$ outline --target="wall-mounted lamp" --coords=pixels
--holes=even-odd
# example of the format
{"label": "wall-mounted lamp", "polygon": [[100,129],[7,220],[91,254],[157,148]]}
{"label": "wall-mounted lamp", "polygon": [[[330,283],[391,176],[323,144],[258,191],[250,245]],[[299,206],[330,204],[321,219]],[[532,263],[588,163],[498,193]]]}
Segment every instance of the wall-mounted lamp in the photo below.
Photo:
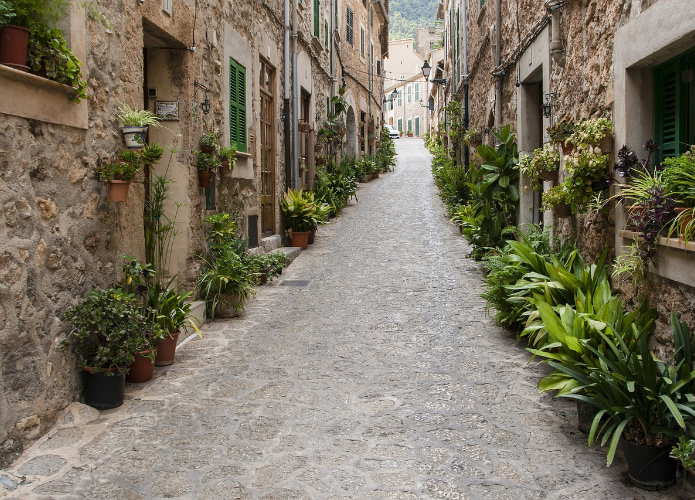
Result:
{"label": "wall-mounted lamp", "polygon": [[196,81],[193,84],[197,87],[202,88],[205,93],[203,102],[199,105],[204,114],[206,115],[210,112],[211,108],[211,102],[208,98],[208,93],[210,89],[204,85]]}
{"label": "wall-mounted lamp", "polygon": [[342,88],[346,88],[347,83],[345,78],[343,75],[341,78]]}
{"label": "wall-mounted lamp", "polygon": [[428,80],[431,72],[431,67],[427,61],[425,61],[421,69],[426,81],[430,81],[430,82],[435,83],[446,84],[447,80],[448,79],[442,78],[441,79],[433,78],[432,80]]}
{"label": "wall-mounted lamp", "polygon": [[555,96],[555,92],[544,93],[545,96],[545,100],[541,106],[544,118],[550,118],[552,115],[552,100]]}
{"label": "wall-mounted lamp", "polygon": [[433,111],[434,109],[434,99],[435,98],[431,97],[428,99],[428,103],[425,105],[422,100],[420,100],[420,104],[421,106],[426,108],[430,111]]}
{"label": "wall-mounted lamp", "polygon": [[398,96],[398,91],[394,89],[392,93],[391,92],[390,97],[388,100],[385,96],[383,99],[383,103],[385,104],[388,102],[392,102],[396,100]]}

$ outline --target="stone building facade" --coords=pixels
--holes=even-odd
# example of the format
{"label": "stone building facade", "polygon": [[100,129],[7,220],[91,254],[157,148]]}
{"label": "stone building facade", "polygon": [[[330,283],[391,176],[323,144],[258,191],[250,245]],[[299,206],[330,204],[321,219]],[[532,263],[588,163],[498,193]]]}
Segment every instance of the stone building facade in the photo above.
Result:
{"label": "stone building facade", "polygon": [[[383,92],[380,61],[387,51],[388,2],[269,0],[247,2],[176,0],[123,2],[98,1],[86,3],[74,2],[61,26],[72,51],[82,61],[89,99],[74,104],[71,89],[41,77],[0,65],[0,250],[0,468],[10,462],[28,442],[44,433],[67,403],[79,398],[80,380],[71,355],[58,345],[69,329],[61,314],[95,288],[109,286],[120,279],[123,254],[145,260],[143,209],[150,180],[141,173],[133,182],[127,203],[110,203],[94,168],[125,147],[115,114],[120,103],[153,111],[162,106],[178,109],[175,117],[150,130],[148,139],[172,148],[153,169],[171,177],[170,200],[180,204],[169,272],[183,288],[194,290],[204,248],[204,217],[221,210],[237,210],[251,246],[259,245],[263,236],[284,233],[278,202],[287,187],[311,186],[313,175],[299,165],[313,167],[315,131],[327,113],[327,100],[338,91],[341,66],[360,70],[342,74],[350,80],[353,113],[380,118]],[[237,162],[230,178],[217,178],[213,189],[199,188],[195,165],[199,136],[217,129],[221,145],[238,144]],[[346,4],[354,4],[355,22],[368,29],[374,57],[363,59],[344,46]]]}
{"label": "stone building facade", "polygon": [[[445,41],[446,65],[452,78],[447,90],[449,98],[457,99],[468,108],[468,127],[482,132],[485,142],[494,143],[491,133],[510,123],[516,134],[520,152],[528,153],[550,141],[546,128],[563,117],[578,120],[606,116],[615,124],[614,151],[625,145],[642,155],[642,144],[649,139],[663,137],[666,124],[659,120],[662,113],[658,99],[664,88],[655,77],[665,68],[677,65],[685,70],[677,75],[676,84],[684,93],[693,87],[691,73],[687,72],[695,45],[695,21],[678,14],[695,5],[692,0],[650,0],[606,3],[594,0],[532,1],[487,0],[483,2],[447,0],[440,13],[446,27]],[[677,242],[663,240],[659,248],[656,267],[651,267],[641,292],[660,312],[654,338],[661,347],[670,345],[669,311],[676,310],[691,326],[695,325],[695,272],[692,264],[695,254],[678,246]],[[575,238],[582,254],[594,260],[603,248],[609,248],[612,257],[623,252],[632,240],[622,236],[625,215],[621,205],[609,212],[595,211],[558,220],[552,212],[540,212],[539,197],[523,187],[518,223],[539,222],[552,225],[557,233]],[[690,123],[692,115],[683,101],[674,109],[678,119]],[[615,283],[628,299],[638,300],[630,282]],[[680,152],[695,139],[680,127]],[[545,101],[552,104],[550,116],[545,117],[540,107]],[[616,161],[612,152],[611,165]]]}

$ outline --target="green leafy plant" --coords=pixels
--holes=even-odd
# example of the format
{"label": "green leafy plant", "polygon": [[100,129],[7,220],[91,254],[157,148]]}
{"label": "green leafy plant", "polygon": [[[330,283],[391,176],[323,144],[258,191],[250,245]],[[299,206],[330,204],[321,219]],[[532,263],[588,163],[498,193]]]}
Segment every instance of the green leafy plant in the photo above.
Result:
{"label": "green leafy plant", "polygon": [[521,174],[525,175],[531,182],[532,188],[537,191],[541,191],[543,187],[542,183],[544,172],[555,172],[559,169],[560,163],[560,153],[548,144],[542,148],[538,148],[534,150],[533,155],[525,155],[521,157],[517,166]]}
{"label": "green leafy plant", "polygon": [[235,143],[229,146],[224,146],[220,148],[218,155],[221,161],[228,161],[230,168],[233,168],[236,160],[236,155],[237,151]]}
{"label": "green leafy plant", "polygon": [[64,316],[73,326],[64,344],[71,344],[78,357],[78,367],[83,368],[90,368],[96,371],[111,369],[118,373],[125,373],[134,360],[134,354],[147,348],[147,343],[143,335],[148,327],[148,321],[141,311],[141,304],[136,297],[120,288],[92,290],[83,301],[65,312]]}
{"label": "green leafy plant", "polygon": [[[217,136],[217,131],[214,129],[209,132],[199,137],[199,144],[201,148],[206,147],[211,149],[214,151],[218,150],[219,144]],[[211,151],[205,151],[209,153]]]}
{"label": "green leafy plant", "polygon": [[148,110],[140,110],[132,108],[123,102],[120,102],[116,113],[116,117],[121,127],[141,127],[152,126],[156,127],[160,126],[160,119],[152,112]]}
{"label": "green leafy plant", "polygon": [[[680,436],[678,444],[674,446],[669,456],[679,461],[683,467],[686,474],[695,472],[695,439],[688,439],[684,436]],[[685,480],[685,474],[684,476],[684,482]]]}
{"label": "green leafy plant", "polygon": [[216,170],[219,166],[219,162],[217,157],[213,154],[206,153],[202,152],[196,152],[197,156],[196,167],[198,170],[209,171]]}
{"label": "green leafy plant", "polygon": [[[197,280],[197,286],[201,297],[206,303],[208,313],[212,319],[229,305],[234,303],[235,312],[240,312],[255,292],[254,287],[256,277],[242,256],[230,248],[224,250],[219,254],[205,261],[205,268]],[[237,297],[236,303],[234,297]]]}
{"label": "green leafy plant", "polygon": [[54,28],[37,29],[31,31],[29,42],[27,60],[29,65],[35,73],[44,74],[49,79],[72,87],[76,90],[73,99],[77,102],[81,99],[87,99],[86,88],[86,81],[82,79],[81,63],[74,55],[68,46],[60,29]]}
{"label": "green leafy plant", "polygon": [[613,129],[613,125],[611,121],[602,117],[603,118],[588,119],[575,124],[574,131],[565,141],[566,144],[572,144],[576,146],[582,145],[584,146],[597,145],[602,138],[612,133]]}
{"label": "green leafy plant", "polygon": [[671,320],[675,351],[672,360],[665,362],[655,357],[648,347],[648,331],[638,331],[636,325],[632,326],[632,335],[621,338],[598,332],[606,348],[600,349],[585,343],[590,354],[582,358],[587,368],[579,369],[550,361],[552,367],[572,377],[578,382],[577,389],[565,396],[589,403],[599,409],[590,429],[588,440],[590,445],[595,441],[600,441],[601,445],[608,444],[607,465],[611,464],[621,437],[640,445],[651,446],[666,444],[678,438],[684,431],[693,434],[692,420],[695,415],[695,400],[692,396],[695,377],[692,360],[693,354],[690,333],[686,325],[672,311]]}
{"label": "green leafy plant", "polygon": [[568,190],[568,186],[563,183],[552,187],[542,193],[542,199],[541,210],[546,211],[551,210],[561,205],[570,205],[572,198],[570,191]]}
{"label": "green leafy plant", "polygon": [[304,194],[303,190],[298,190],[288,189],[285,193],[280,203],[280,209],[282,214],[289,229],[296,232],[302,232],[309,231],[317,226],[316,213],[316,205],[309,200]]}
{"label": "green leafy plant", "polygon": [[558,144],[564,144],[567,139],[574,133],[576,126],[575,122],[567,118],[563,118],[551,126],[547,128],[547,132],[552,142]]}
{"label": "green leafy plant", "polygon": [[5,26],[11,24],[16,16],[16,13],[12,7],[12,3],[8,1],[4,0],[0,0],[0,28]]}
{"label": "green leafy plant", "polygon": [[97,166],[96,171],[102,181],[108,183],[114,180],[128,181],[132,181],[133,178],[141,168],[140,158],[137,154],[129,150],[125,150],[120,152],[115,162],[103,162]]}
{"label": "green leafy plant", "polygon": [[208,253],[213,256],[220,254],[226,249],[230,248],[234,241],[240,239],[240,230],[232,213],[225,212],[220,212],[206,217],[202,220],[209,225],[205,237],[208,247]]}
{"label": "green leafy plant", "polygon": [[16,15],[11,23],[28,29],[31,31],[39,31],[50,26],[54,26],[67,14],[69,5],[69,0],[13,0],[9,3]]}

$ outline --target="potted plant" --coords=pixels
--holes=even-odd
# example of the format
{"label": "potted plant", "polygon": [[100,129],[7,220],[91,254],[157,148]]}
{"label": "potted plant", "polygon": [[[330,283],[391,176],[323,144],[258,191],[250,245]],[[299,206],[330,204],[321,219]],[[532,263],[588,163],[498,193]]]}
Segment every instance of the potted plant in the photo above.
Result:
{"label": "potted plant", "polygon": [[140,302],[130,293],[120,288],[92,290],[82,302],[65,312],[64,316],[73,326],[65,342],[71,344],[77,356],[77,363],[83,374],[83,392],[85,403],[98,409],[106,409],[118,407],[123,403],[125,378],[128,367],[134,362],[135,354],[147,346],[142,333],[148,329],[147,318],[142,314]]}
{"label": "potted plant", "polygon": [[140,149],[144,147],[147,134],[148,127],[152,126],[156,127],[160,126],[160,119],[152,112],[148,110],[140,110],[134,109],[121,101],[117,109],[116,116],[120,124],[126,146],[130,149]]}
{"label": "potted plant", "polygon": [[462,136],[462,139],[465,144],[471,148],[475,149],[482,144],[482,135],[477,129],[473,128],[468,128]]}
{"label": "potted plant", "polygon": [[28,40],[30,32],[27,28],[14,23],[20,22],[11,2],[2,0],[0,3],[0,63],[17,69],[28,70],[26,63],[27,59]]}
{"label": "potted plant", "polygon": [[684,240],[686,244],[690,241],[695,229],[695,146],[691,146],[690,150],[677,157],[666,158],[663,163],[663,179],[666,191],[676,204],[675,210],[677,214],[669,229],[669,237],[676,235]]}
{"label": "potted plant", "polygon": [[77,102],[81,99],[86,99],[86,81],[82,80],[81,63],[74,55],[69,48],[61,30],[56,28],[44,28],[32,31],[29,40],[28,54],[27,61],[33,72],[52,80],[74,88],[75,92],[73,99]]}
{"label": "potted plant", "polygon": [[[576,124],[573,132],[564,142],[576,146],[582,145],[587,146],[592,145],[601,149],[603,154],[612,152],[612,137],[613,125],[611,121],[604,117],[584,120]],[[602,140],[607,137],[611,140],[605,141],[601,144]]]}
{"label": "potted plant", "polygon": [[218,155],[221,163],[220,172],[221,177],[230,177],[236,161],[236,152],[237,152],[235,143],[228,146],[221,147]]}
{"label": "potted plant", "polygon": [[553,143],[560,145],[563,151],[563,154],[570,154],[572,147],[570,144],[566,144],[567,139],[575,132],[576,123],[568,118],[564,118],[557,121],[557,122],[546,129],[549,137]]}
{"label": "potted plant", "polygon": [[104,162],[97,166],[96,171],[100,178],[107,186],[107,196],[110,202],[127,202],[129,186],[133,178],[141,168],[140,158],[134,151],[126,150],[119,153],[117,159],[113,162]]}
{"label": "potted plant", "polygon": [[217,157],[212,154],[206,153],[202,152],[197,152],[197,158],[196,167],[198,171],[199,183],[200,187],[206,188],[211,187],[215,172],[219,165]]}
{"label": "potted plant", "polygon": [[542,193],[542,211],[548,211],[553,210],[556,216],[560,218],[568,218],[571,214],[571,206],[572,196],[567,187],[564,183],[559,185],[551,187],[546,191]]}
{"label": "potted plant", "polygon": [[212,155],[216,153],[219,146],[216,130],[213,129],[209,132],[199,137],[199,142],[200,150],[204,153]]}
{"label": "potted plant", "polygon": [[280,209],[286,224],[291,232],[291,246],[297,246],[303,249],[308,248],[308,239],[310,230],[316,225],[316,205],[309,200],[304,194],[303,190],[298,190],[288,189],[280,203]]}
{"label": "potted plant", "polygon": [[541,181],[551,181],[556,178],[560,163],[560,156],[558,151],[547,145],[542,148],[538,148],[534,150],[533,155],[526,155],[520,158],[516,168],[531,181],[532,188],[537,191],[541,191],[543,186]]}
{"label": "potted plant", "polygon": [[637,486],[649,489],[661,489],[674,483],[676,476],[676,462],[668,456],[672,446],[683,432],[692,433],[694,429],[692,424],[695,408],[694,388],[695,372],[690,332],[672,311],[671,320],[675,351],[672,360],[663,361],[655,357],[648,346],[648,331],[633,329],[633,334],[622,338],[599,332],[606,349],[598,349],[590,344],[585,346],[592,355],[582,357],[587,370],[579,370],[550,362],[552,366],[575,378],[579,384],[578,391],[565,396],[592,404],[599,409],[589,432],[589,446],[596,440],[603,445],[608,444],[607,465],[611,465],[619,443],[627,462],[629,477]]}
{"label": "potted plant", "polygon": [[205,301],[208,314],[214,321],[215,316],[224,317],[233,317],[238,315],[243,309],[255,292],[254,285],[256,278],[251,268],[242,256],[231,248],[226,248],[205,260],[205,268],[196,281],[201,298]]}

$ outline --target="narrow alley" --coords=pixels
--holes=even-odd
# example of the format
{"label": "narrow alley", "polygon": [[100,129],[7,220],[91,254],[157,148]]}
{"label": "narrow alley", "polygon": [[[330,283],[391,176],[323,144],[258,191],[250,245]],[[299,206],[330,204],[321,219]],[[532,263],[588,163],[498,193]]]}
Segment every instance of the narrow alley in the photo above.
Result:
{"label": "narrow alley", "polygon": [[357,199],[328,225],[321,227],[314,245],[300,255],[278,279],[260,289],[242,318],[215,321],[204,326],[202,338],[187,343],[177,354],[177,361],[168,368],[158,368],[151,383],[127,386],[124,406],[98,414],[76,409],[24,454],[9,472],[27,478],[16,490],[2,493],[8,499],[52,498],[349,499],[635,499],[678,498],[680,484],[661,494],[642,491],[628,484],[622,458],[606,469],[604,452],[586,447],[586,435],[577,430],[575,404],[539,394],[534,386],[545,368],[527,364],[529,356],[512,334],[496,326],[485,310],[479,265],[466,257],[470,250],[455,226],[448,221],[430,172],[430,157],[419,139],[398,139],[396,170],[360,187]]}

